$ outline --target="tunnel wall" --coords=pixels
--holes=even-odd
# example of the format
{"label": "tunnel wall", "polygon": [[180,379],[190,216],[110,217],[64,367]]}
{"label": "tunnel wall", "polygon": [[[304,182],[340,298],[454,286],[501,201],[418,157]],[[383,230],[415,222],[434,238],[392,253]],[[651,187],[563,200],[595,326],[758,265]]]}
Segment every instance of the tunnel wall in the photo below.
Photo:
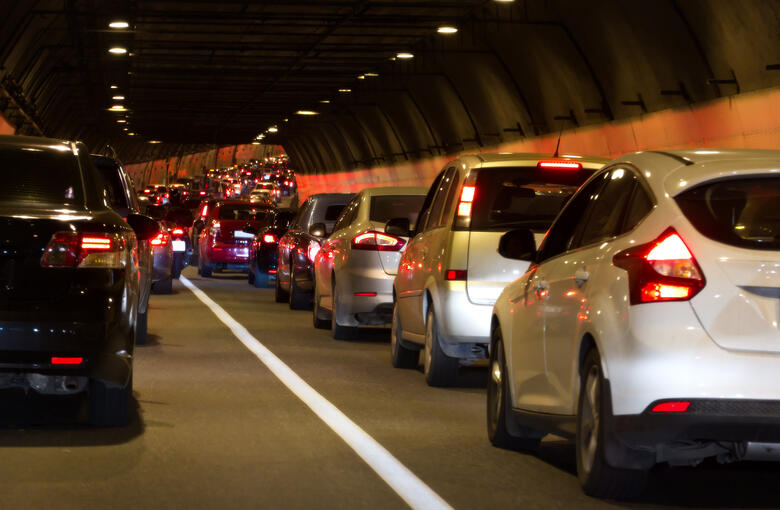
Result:
{"label": "tunnel wall", "polygon": [[[642,150],[698,147],[737,148],[759,148],[780,149],[780,86],[776,88],[732,96],[688,107],[669,109],[628,119],[563,131],[561,138],[561,154],[581,154],[614,158],[624,153]],[[422,159],[411,163],[314,175],[298,175],[299,195],[302,199],[311,194],[326,192],[354,192],[367,187],[394,185],[428,185],[447,162],[458,155]],[[490,147],[478,152],[554,152],[558,136],[554,133]],[[478,151],[468,150],[460,153],[473,153]]]}
{"label": "tunnel wall", "polygon": [[15,127],[10,123],[7,120],[4,116],[0,115],[0,135],[11,135],[15,134]]}

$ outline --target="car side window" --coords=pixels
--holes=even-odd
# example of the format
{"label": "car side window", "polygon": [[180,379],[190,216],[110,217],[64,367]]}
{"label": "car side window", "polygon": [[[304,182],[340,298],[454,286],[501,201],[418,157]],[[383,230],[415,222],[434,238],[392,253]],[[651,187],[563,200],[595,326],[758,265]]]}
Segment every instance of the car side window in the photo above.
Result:
{"label": "car side window", "polygon": [[631,198],[620,233],[628,232],[638,225],[641,220],[652,210],[654,206],[653,202],[648,193],[641,185],[637,185]]}
{"label": "car side window", "polygon": [[333,231],[335,232],[344,228],[350,225],[355,217],[358,208],[360,203],[360,195],[358,195],[350,201],[350,202],[344,209],[341,215],[337,221]]}
{"label": "car side window", "polygon": [[569,250],[579,224],[582,220],[589,205],[598,195],[605,182],[606,172],[596,177],[587,183],[573,196],[560,213],[547,233],[538,253],[536,261],[540,263],[545,260],[556,256]]}
{"label": "car side window", "polygon": [[311,199],[307,199],[304,203],[300,208],[291,225],[291,229],[303,229],[304,227],[303,222],[310,207],[312,202]]}
{"label": "car side window", "polygon": [[587,219],[581,224],[574,242],[569,248],[588,245],[609,239],[621,233],[624,216],[634,189],[637,184],[637,176],[630,170],[623,168],[617,168],[612,170],[607,174],[604,185],[596,196],[591,202],[585,214]]}
{"label": "car side window", "polygon": [[425,230],[429,230],[442,225],[441,216],[453,176],[455,172],[455,167],[450,167],[446,172],[440,181],[431,208]]}
{"label": "car side window", "polygon": [[420,232],[424,231],[429,217],[434,196],[445,173],[443,169],[436,177],[433,182],[427,193],[419,214],[417,223],[413,232],[413,236]]}
{"label": "car side window", "polygon": [[451,182],[440,221],[442,225],[448,225],[453,221],[457,202],[461,187],[459,184],[460,181],[458,172],[456,168],[451,179]]}

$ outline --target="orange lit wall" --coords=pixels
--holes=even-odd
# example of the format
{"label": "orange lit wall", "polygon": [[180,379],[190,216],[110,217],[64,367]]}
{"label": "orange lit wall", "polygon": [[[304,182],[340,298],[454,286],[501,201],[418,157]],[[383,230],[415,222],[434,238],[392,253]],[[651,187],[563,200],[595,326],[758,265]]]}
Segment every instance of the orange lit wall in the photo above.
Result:
{"label": "orange lit wall", "polygon": [[[642,150],[696,147],[780,149],[780,88],[773,88],[698,104],[692,107],[660,111],[630,119],[565,131],[561,140],[561,153],[584,154],[614,158],[625,153]],[[298,184],[301,200],[312,193],[345,191],[357,191],[366,187],[397,185],[428,185],[452,156],[417,161],[407,164],[318,175],[298,175]],[[484,149],[483,152],[554,152],[557,134],[544,135]]]}
{"label": "orange lit wall", "polygon": [[15,130],[14,126],[9,123],[1,114],[0,116],[0,135],[11,135],[15,134]]}

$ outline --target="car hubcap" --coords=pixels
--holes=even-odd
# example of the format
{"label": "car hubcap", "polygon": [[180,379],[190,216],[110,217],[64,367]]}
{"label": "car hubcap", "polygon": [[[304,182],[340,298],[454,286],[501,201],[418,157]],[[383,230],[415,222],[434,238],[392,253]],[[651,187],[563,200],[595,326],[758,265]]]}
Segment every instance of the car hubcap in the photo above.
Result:
{"label": "car hubcap", "polygon": [[579,444],[583,467],[585,471],[589,473],[593,465],[598,445],[599,418],[599,402],[600,396],[599,373],[597,366],[592,366],[586,378],[584,389],[585,393],[582,403],[581,415],[580,436]]}

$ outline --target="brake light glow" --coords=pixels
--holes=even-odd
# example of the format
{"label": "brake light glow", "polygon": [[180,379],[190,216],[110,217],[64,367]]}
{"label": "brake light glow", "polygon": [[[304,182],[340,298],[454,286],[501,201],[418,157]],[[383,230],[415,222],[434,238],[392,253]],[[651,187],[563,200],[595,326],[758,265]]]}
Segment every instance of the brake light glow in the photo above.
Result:
{"label": "brake light glow", "polygon": [[362,250],[383,251],[400,251],[405,244],[404,240],[400,238],[383,233],[374,231],[369,231],[354,237],[351,244],[352,249]]}
{"label": "brake light glow", "polygon": [[690,406],[690,402],[686,401],[674,401],[672,402],[665,402],[658,404],[652,408],[652,412],[686,412]]}
{"label": "brake light glow", "polygon": [[201,213],[201,217],[204,218],[208,215],[208,204],[205,204],[202,209]]}
{"label": "brake light glow", "polygon": [[167,233],[161,232],[151,240],[150,243],[153,246],[162,246],[167,244],[169,236]]}
{"label": "brake light glow", "polygon": [[373,297],[377,295],[377,293],[375,292],[358,292],[354,293],[355,296],[366,297]]}
{"label": "brake light glow", "polygon": [[50,361],[52,365],[78,365],[82,363],[84,359],[83,357],[51,357],[51,361]]}
{"label": "brake light glow", "polygon": [[321,248],[320,244],[315,241],[310,241],[307,251],[307,255],[310,261],[314,262],[315,258],[319,252]]}
{"label": "brake light glow", "polygon": [[472,204],[475,196],[476,186],[464,185],[461,190],[460,200],[457,209],[457,215],[463,218],[470,217],[472,209]]}
{"label": "brake light glow", "polygon": [[540,160],[537,164],[537,168],[548,170],[578,170],[582,169],[582,164],[578,162],[566,160]]}
{"label": "brake light glow", "polygon": [[272,234],[265,234],[263,237],[263,242],[271,244],[272,243],[276,243],[277,241],[276,237]]}
{"label": "brake light glow", "polygon": [[185,231],[181,228],[174,228],[171,232],[171,234],[176,235],[184,235]]}
{"label": "brake light glow", "polygon": [[651,302],[688,300],[695,296],[705,285],[705,280],[702,272],[694,257],[677,232],[670,227],[653,242],[624,250],[613,257],[613,264],[628,271],[630,299],[632,304]]}
{"label": "brake light glow", "polygon": [[111,249],[111,238],[105,237],[86,237],[82,237],[81,244],[82,250],[88,250],[103,251]]}
{"label": "brake light glow", "polygon": [[65,232],[58,232],[53,235],[45,249],[40,262],[42,267],[117,268],[124,267],[131,245],[124,236],[116,234],[108,234]]}
{"label": "brake light glow", "polygon": [[202,196],[206,195],[206,191],[201,191],[198,193]]}
{"label": "brake light glow", "polygon": [[467,279],[467,270],[447,270],[445,274],[446,280],[451,281],[461,281]]}

